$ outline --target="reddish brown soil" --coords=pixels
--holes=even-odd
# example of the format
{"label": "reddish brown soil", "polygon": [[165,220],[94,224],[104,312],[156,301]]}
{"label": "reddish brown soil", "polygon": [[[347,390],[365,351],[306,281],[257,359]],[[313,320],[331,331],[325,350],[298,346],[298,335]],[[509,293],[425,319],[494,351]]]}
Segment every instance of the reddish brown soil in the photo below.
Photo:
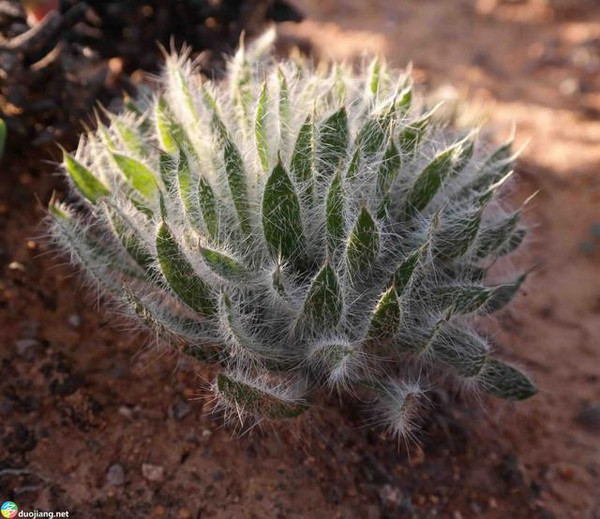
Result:
{"label": "reddish brown soil", "polygon": [[[311,20],[285,30],[286,40],[307,38],[321,55],[353,58],[363,50],[384,52],[395,66],[413,59],[419,82],[434,91],[451,84],[458,93],[483,104],[493,132],[504,138],[511,121],[517,120],[519,140],[532,139],[523,159],[514,196],[517,203],[536,190],[541,190],[526,216],[535,227],[528,251],[518,259],[519,267],[539,265],[517,302],[493,324],[501,354],[527,367],[542,390],[533,400],[513,406],[490,400],[483,405],[457,396],[437,395],[424,427],[421,450],[397,445],[366,424],[356,402],[339,407],[335,398],[324,400],[294,429],[267,430],[236,438],[209,414],[210,404],[202,390],[211,374],[196,365],[143,348],[148,339],[131,334],[89,294],[69,267],[58,265],[39,236],[43,208],[57,183],[50,160],[58,156],[54,149],[31,150],[27,142],[11,149],[1,166],[0,187],[0,499],[12,498],[23,510],[70,510],[73,517],[364,518],[395,517],[600,518],[600,408],[600,365],[600,239],[593,237],[591,226],[600,223],[600,8],[594,0],[554,0],[555,11],[542,1],[392,0],[296,0]],[[115,463],[125,471],[123,484],[114,484]],[[144,464],[159,466],[152,475]]]}

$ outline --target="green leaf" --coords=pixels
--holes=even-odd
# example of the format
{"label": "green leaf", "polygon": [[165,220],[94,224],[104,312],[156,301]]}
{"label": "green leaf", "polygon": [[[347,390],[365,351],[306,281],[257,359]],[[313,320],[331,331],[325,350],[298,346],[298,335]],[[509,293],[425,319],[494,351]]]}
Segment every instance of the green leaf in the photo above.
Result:
{"label": "green leaf", "polygon": [[377,113],[368,118],[359,131],[357,137],[357,143],[361,150],[364,156],[368,157],[377,153],[381,148],[388,134],[394,109],[389,107]]}
{"label": "green leaf", "polygon": [[452,215],[449,220],[443,223],[440,229],[435,236],[435,243],[436,253],[446,260],[459,258],[464,255],[475,240],[481,223],[481,219],[483,208],[470,209],[470,212],[458,216]]}
{"label": "green leaf", "polygon": [[154,172],[142,163],[130,157],[116,153],[113,153],[112,155],[117,165],[123,174],[130,183],[142,196],[148,200],[153,200],[157,192],[157,187],[156,183],[157,179]]}
{"label": "green leaf", "polygon": [[359,171],[361,158],[360,147],[357,147],[354,152],[352,156],[351,160],[346,173],[346,180],[350,182],[356,177]]}
{"label": "green leaf", "polygon": [[502,245],[497,251],[497,255],[500,256],[508,255],[514,251],[521,245],[525,238],[527,234],[527,230],[524,228],[519,228],[514,231],[510,236]]}
{"label": "green leaf", "polygon": [[443,325],[442,332],[437,335],[430,345],[430,351],[434,361],[444,364],[452,368],[460,375],[464,377],[472,377],[478,375],[482,370],[486,362],[488,354],[488,346],[485,340],[475,334],[469,334],[459,328]]}
{"label": "green leaf", "polygon": [[368,88],[368,93],[373,96],[377,96],[379,90],[381,78],[381,66],[379,58],[375,58],[371,63],[369,67],[367,79],[366,83]]}
{"label": "green leaf", "polygon": [[347,152],[349,137],[348,122],[346,108],[342,107],[319,124],[317,152],[317,168],[319,175],[327,181],[334,175],[341,162],[345,160]]}
{"label": "green leaf", "polygon": [[503,243],[507,242],[516,228],[520,219],[521,213],[518,211],[498,222],[481,229],[477,238],[475,250],[477,258],[485,258],[499,249]]}
{"label": "green leaf", "polygon": [[303,185],[313,179],[315,164],[315,127],[312,115],[309,115],[301,127],[298,134],[291,160],[291,171],[295,180],[299,185]]}
{"label": "green leaf", "polygon": [[166,188],[169,193],[173,191],[175,187],[175,175],[178,166],[176,158],[168,153],[160,150],[159,164],[159,168],[160,176]]}
{"label": "green leaf", "polygon": [[192,183],[192,175],[188,159],[186,153],[182,150],[179,157],[179,161],[177,171],[178,186],[179,192],[185,213],[191,221],[192,223],[196,224],[196,214],[195,216],[196,205],[194,201]]}
{"label": "green leaf", "polygon": [[515,297],[523,283],[526,280],[528,273],[524,273],[515,280],[514,282],[494,287],[493,292],[485,305],[480,311],[481,314],[491,314],[503,308]]}
{"label": "green leaf", "polygon": [[453,158],[453,165],[450,177],[454,178],[461,172],[463,171],[473,156],[475,148],[475,142],[476,132],[473,132],[460,142]]}
{"label": "green leaf", "polygon": [[428,242],[411,253],[399,263],[395,271],[393,277],[393,282],[397,292],[398,296],[402,295],[412,279],[418,265],[421,259],[429,246],[429,242]]}
{"label": "green leaf", "polygon": [[330,264],[326,262],[314,279],[304,302],[303,314],[317,329],[333,329],[339,324],[343,310],[343,299],[337,276]]}
{"label": "green leaf", "polygon": [[446,309],[453,305],[455,314],[468,314],[476,311],[488,302],[494,293],[494,289],[480,286],[467,285],[465,286],[450,286],[434,288],[431,293],[433,298],[440,307]]}
{"label": "green leaf", "polygon": [[398,139],[400,149],[403,154],[410,155],[414,153],[419,146],[422,140],[426,134],[429,128],[429,124],[433,114],[433,110],[420,118],[408,124],[400,131]]}
{"label": "green leaf", "polygon": [[278,73],[279,89],[279,107],[280,129],[283,138],[284,131],[286,133],[291,117],[291,105],[288,84],[286,77],[280,67],[277,68]]}
{"label": "green leaf", "polygon": [[202,92],[204,97],[205,103],[210,111],[212,112],[211,122],[212,128],[216,138],[221,141],[228,138],[228,133],[226,127],[221,118],[219,107],[217,101],[205,84],[202,87]]}
{"label": "green leaf", "polygon": [[139,298],[128,288],[124,286],[125,299],[133,312],[149,329],[163,339],[170,339],[174,336],[188,344],[195,347],[194,356],[198,357],[201,351],[204,354],[202,360],[209,362],[216,352],[208,350],[209,338],[216,332],[207,321],[199,323],[197,319],[183,318],[170,311],[163,306],[148,303]]}
{"label": "green leaf", "polygon": [[159,98],[155,106],[155,115],[157,135],[161,149],[166,152],[172,155],[176,155],[179,150],[178,141],[180,142],[183,137],[184,130],[173,118],[168,107],[168,105],[164,98]]}
{"label": "green leaf", "polygon": [[268,97],[267,84],[265,80],[260,93],[256,112],[255,127],[255,132],[256,144],[259,157],[262,166],[265,171],[269,169],[269,155],[267,129]]}
{"label": "green leaf", "polygon": [[219,223],[216,198],[213,190],[207,180],[200,176],[198,184],[198,199],[200,210],[205,227],[208,234],[213,241],[218,241],[219,227]]}
{"label": "green leaf", "polygon": [[377,180],[376,193],[381,200],[377,215],[380,220],[387,214],[388,206],[390,202],[390,191],[397,176],[400,170],[401,164],[401,157],[394,143],[391,139],[384,155],[383,160],[379,168]]}
{"label": "green leaf", "polygon": [[363,269],[371,267],[374,263],[378,256],[380,243],[379,234],[375,221],[365,206],[363,206],[360,211],[359,215],[349,237],[346,250],[348,266],[351,272],[357,272]]}
{"label": "green leaf", "polygon": [[332,182],[327,196],[326,205],[326,228],[329,251],[332,253],[337,250],[343,238],[345,230],[344,205],[344,194],[341,175],[339,170]]}
{"label": "green leaf", "polygon": [[187,305],[192,309],[205,316],[213,316],[216,310],[216,305],[211,286],[198,276],[167,224],[163,222],[159,225],[156,241],[157,254],[161,269],[170,289]]}
{"label": "green leaf", "polygon": [[305,248],[305,241],[303,233],[300,204],[292,183],[282,164],[278,162],[271,174],[265,186],[262,203],[262,219],[264,236],[272,255],[276,260],[280,257],[285,260],[298,260],[303,257]]}
{"label": "green leaf", "polygon": [[406,115],[410,110],[412,103],[412,86],[409,82],[408,85],[403,88],[400,92],[395,102],[395,109],[397,113],[401,116]]}
{"label": "green leaf", "polygon": [[400,325],[401,309],[400,302],[395,287],[392,286],[384,292],[378,301],[372,315],[367,336],[370,340],[383,341],[395,335]]}
{"label": "green leaf", "polygon": [[230,138],[226,138],[224,150],[224,160],[229,186],[240,223],[241,228],[244,233],[249,233],[251,230],[251,223],[246,180],[246,173],[242,157],[237,147]]}
{"label": "green leaf", "polygon": [[136,263],[147,273],[151,273],[154,262],[154,260],[148,246],[144,241],[135,227],[128,218],[118,209],[106,204],[106,209],[113,231],[127,252]]}
{"label": "green leaf", "polygon": [[532,381],[525,375],[515,368],[499,360],[490,358],[486,362],[482,371],[479,377],[479,385],[487,392],[492,395],[503,399],[514,400],[525,400],[535,395],[538,390]]}
{"label": "green leaf", "polygon": [[200,253],[208,267],[220,276],[231,281],[238,281],[249,273],[248,272],[245,267],[236,260],[228,255],[213,249],[211,249],[204,247],[200,247]]}
{"label": "green leaf", "polygon": [[456,144],[439,153],[433,159],[418,175],[407,197],[407,210],[409,213],[413,211],[421,211],[426,207],[436,194],[442,185],[443,181],[452,173],[453,165],[453,161],[457,148]]}
{"label": "green leaf", "polygon": [[83,196],[93,204],[96,204],[99,198],[110,194],[109,189],[99,180],[94,176],[92,172],[63,149],[63,157],[65,169],[76,186]]}
{"label": "green leaf", "polygon": [[113,125],[119,138],[127,150],[132,154],[142,156],[147,155],[145,143],[143,139],[136,130],[121,120],[113,116]]}
{"label": "green leaf", "polygon": [[273,392],[267,390],[223,374],[217,375],[217,389],[220,395],[224,400],[226,404],[233,408],[238,412],[251,414],[260,417],[274,420],[295,418],[307,410],[308,406],[300,403],[285,399]]}

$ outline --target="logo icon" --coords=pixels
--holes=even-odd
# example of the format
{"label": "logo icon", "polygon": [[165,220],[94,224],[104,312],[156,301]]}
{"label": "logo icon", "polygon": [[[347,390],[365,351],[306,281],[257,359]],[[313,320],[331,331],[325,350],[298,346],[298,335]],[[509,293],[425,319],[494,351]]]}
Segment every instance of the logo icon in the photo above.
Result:
{"label": "logo icon", "polygon": [[14,502],[10,501],[5,501],[0,509],[2,517],[10,519],[17,517],[18,510],[18,506]]}

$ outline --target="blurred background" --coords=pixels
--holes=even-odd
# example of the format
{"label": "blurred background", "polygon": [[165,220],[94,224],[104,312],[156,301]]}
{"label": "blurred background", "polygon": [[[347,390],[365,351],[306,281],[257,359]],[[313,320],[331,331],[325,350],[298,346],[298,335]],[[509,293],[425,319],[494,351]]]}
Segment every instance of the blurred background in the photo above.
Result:
{"label": "blurred background", "polygon": [[[600,175],[600,3],[596,0],[268,0],[108,1],[0,1],[0,116],[9,126],[6,149],[0,167],[0,498],[13,500],[24,510],[71,510],[75,517],[364,518],[600,518]],[[516,124],[516,148],[524,147],[510,196],[517,205],[537,191],[525,214],[532,231],[526,249],[514,261],[520,269],[538,266],[515,303],[490,326],[502,355],[528,368],[541,390],[535,398],[515,406],[496,401],[475,402],[458,394],[435,395],[436,412],[424,423],[419,445],[401,446],[367,425],[355,405],[324,401],[296,428],[259,431],[236,439],[210,415],[210,403],[203,391],[210,374],[192,363],[145,348],[147,337],[129,335],[83,286],[66,262],[57,262],[44,240],[40,222],[52,192],[62,196],[56,141],[72,149],[97,100],[115,110],[161,67],[157,43],[190,44],[207,76],[220,77],[225,55],[234,51],[242,30],[251,38],[273,23],[278,27],[277,52],[284,55],[295,47],[317,59],[359,61],[366,55],[381,54],[396,68],[412,62],[417,86],[430,96],[446,99],[470,116],[486,120],[485,135],[503,142]]]}

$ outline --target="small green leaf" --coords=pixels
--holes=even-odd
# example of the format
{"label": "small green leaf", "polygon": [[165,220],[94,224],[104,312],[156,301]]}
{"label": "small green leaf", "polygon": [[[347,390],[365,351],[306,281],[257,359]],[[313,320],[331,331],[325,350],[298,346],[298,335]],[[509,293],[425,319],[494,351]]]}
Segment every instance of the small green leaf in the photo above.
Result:
{"label": "small green leaf", "polygon": [[238,281],[248,273],[245,267],[232,257],[216,250],[204,247],[200,247],[200,252],[205,262],[209,268],[225,279],[233,281]]}
{"label": "small green leaf", "polygon": [[525,238],[527,234],[527,230],[524,228],[517,228],[510,236],[501,246],[497,251],[497,255],[500,256],[508,255],[514,251],[521,245]]}
{"label": "small green leaf", "polygon": [[494,293],[494,289],[486,287],[469,285],[463,286],[452,286],[433,288],[432,295],[437,304],[445,310],[453,305],[455,314],[468,314],[476,311],[488,302]]}
{"label": "small green leaf", "polygon": [[384,292],[378,301],[372,315],[367,336],[370,340],[383,341],[395,335],[398,330],[400,323],[401,311],[400,302],[394,286],[392,286]]}
{"label": "small green leaf", "polygon": [[313,280],[310,288],[304,303],[303,314],[316,328],[333,329],[339,324],[343,310],[343,299],[337,276],[328,261],[321,269]]}
{"label": "small green leaf", "polygon": [[228,139],[228,133],[225,125],[222,120],[219,107],[216,99],[204,83],[202,87],[202,92],[204,97],[205,103],[210,111],[212,112],[211,122],[212,128],[216,138],[220,141]]}
{"label": "small green leaf", "polygon": [[315,127],[312,115],[309,115],[301,127],[298,134],[291,160],[291,171],[295,180],[299,185],[303,185],[313,179],[314,175],[315,161]]}
{"label": "small green leaf", "polygon": [[262,203],[262,220],[265,239],[273,257],[277,260],[280,256],[285,260],[298,260],[304,255],[305,243],[302,226],[300,204],[292,182],[280,161],[273,170],[265,186]]}
{"label": "small green leaf", "polygon": [[278,68],[279,94],[279,107],[280,129],[282,137],[287,130],[291,117],[291,106],[288,83],[284,73],[279,66]]}
{"label": "small green leaf", "polygon": [[518,224],[521,214],[519,210],[511,215],[497,223],[488,226],[481,229],[477,238],[475,250],[477,258],[484,258],[496,251],[501,247],[503,243],[507,242]]}
{"label": "small green leaf", "polygon": [[400,170],[401,164],[401,157],[394,143],[391,139],[384,155],[383,160],[379,168],[377,180],[376,193],[381,200],[377,215],[380,220],[387,214],[388,207],[390,200],[390,191],[397,176]]}
{"label": "small green leaf", "polygon": [[400,131],[398,139],[401,152],[404,154],[409,155],[413,154],[419,146],[426,133],[427,133],[432,116],[432,112],[429,112],[422,117],[408,124]]}
{"label": "small green leaf", "polygon": [[123,121],[113,116],[113,125],[119,138],[127,150],[132,154],[142,156],[146,155],[146,147],[143,138],[139,135],[138,131],[127,124]]}
{"label": "small green leaf", "polygon": [[428,241],[417,249],[407,255],[396,268],[392,280],[399,298],[402,295],[410,283],[415,273],[420,261],[430,246],[430,242]]}
{"label": "small green leaf", "polygon": [[453,158],[453,168],[450,177],[454,178],[461,172],[464,170],[473,156],[475,148],[475,142],[476,132],[471,132],[464,140],[459,143],[460,144]]}
{"label": "small green leaf", "polygon": [[83,196],[93,204],[96,204],[99,198],[110,194],[109,189],[99,180],[94,176],[92,172],[63,149],[63,157],[65,168],[70,177]]}
{"label": "small green leaf", "polygon": [[255,127],[255,132],[256,144],[259,157],[262,166],[265,171],[269,169],[269,154],[267,130],[268,97],[267,84],[265,80],[260,93],[256,112]]}
{"label": "small green leaf", "polygon": [[401,90],[396,100],[395,105],[395,109],[397,113],[401,116],[406,115],[410,110],[412,103],[412,86],[409,81],[407,86]]}
{"label": "small green leaf", "polygon": [[176,155],[179,150],[178,141],[181,140],[184,130],[179,124],[175,122],[171,114],[167,103],[164,98],[159,98],[155,106],[155,117],[158,140],[162,150],[172,155]]}
{"label": "small green leaf", "polygon": [[452,173],[453,165],[453,160],[457,149],[455,145],[439,153],[433,159],[418,175],[408,195],[406,208],[409,213],[413,211],[421,211],[426,207],[436,194],[442,185],[443,181]]}
{"label": "small green leaf", "polygon": [[224,150],[224,160],[229,186],[240,223],[241,228],[244,233],[249,233],[251,230],[251,223],[246,180],[246,173],[243,160],[237,146],[233,142],[230,138],[226,138]]}
{"label": "small green leaf", "polygon": [[175,157],[164,151],[160,151],[159,168],[160,176],[168,192],[172,192],[174,188],[175,184],[175,175],[177,168],[177,162]]}
{"label": "small green leaf", "polygon": [[117,165],[123,174],[135,189],[148,200],[153,200],[157,192],[156,177],[154,172],[142,163],[130,157],[116,153],[113,153],[112,155]]}
{"label": "small green leaf", "polygon": [[226,404],[233,408],[239,413],[248,413],[263,418],[276,420],[295,418],[307,410],[308,406],[294,401],[284,399],[274,391],[272,392],[264,388],[255,386],[227,375],[219,374],[217,377],[217,389]]}
{"label": "small green leaf", "polygon": [[346,180],[350,182],[354,180],[357,175],[359,171],[361,158],[360,147],[357,147],[354,152],[352,156],[351,160],[346,173]]}
{"label": "small green leaf", "polygon": [[342,241],[345,232],[344,203],[344,194],[341,176],[339,170],[332,182],[327,196],[326,205],[326,226],[328,245],[330,253],[336,251]]}
{"label": "small green leaf", "polygon": [[389,128],[392,120],[394,109],[389,107],[369,117],[360,129],[357,136],[357,143],[361,150],[364,156],[369,157],[379,152],[389,132]]}
{"label": "small green leaf", "polygon": [[198,199],[200,210],[205,227],[208,234],[213,241],[218,241],[219,227],[219,223],[216,198],[213,190],[208,181],[201,176],[198,183]]}
{"label": "small green leaf", "polygon": [[526,278],[528,273],[524,273],[515,280],[514,282],[494,287],[493,292],[485,305],[480,311],[481,314],[491,314],[503,308],[515,297]]}
{"label": "small green leaf", "polygon": [[131,257],[145,272],[150,273],[154,264],[154,260],[148,246],[145,244],[143,239],[128,217],[124,215],[121,211],[114,207],[106,205],[106,210],[115,234],[127,252]]}
{"label": "small green leaf", "polygon": [[479,385],[487,392],[492,395],[503,399],[514,400],[525,400],[535,395],[538,390],[532,381],[525,375],[515,368],[499,360],[490,358],[486,362],[482,371],[479,377]]}
{"label": "small green leaf", "polygon": [[465,254],[471,245],[476,239],[481,222],[482,212],[483,208],[475,208],[464,214],[458,216],[453,215],[445,222],[441,226],[435,237],[435,245],[436,253],[446,260],[459,258]]}
{"label": "small green leaf", "polygon": [[432,342],[429,349],[434,361],[444,364],[452,368],[460,375],[464,377],[472,377],[478,375],[482,370],[486,362],[488,354],[488,346],[485,340],[476,334],[469,334],[459,328],[444,325],[441,331]]}
{"label": "small green leaf", "polygon": [[360,211],[359,215],[349,237],[346,250],[348,266],[351,272],[357,272],[363,269],[371,267],[374,263],[378,256],[380,243],[379,234],[375,221],[365,206],[363,206]]}
{"label": "small green leaf", "polygon": [[319,124],[318,131],[317,160],[317,168],[319,175],[327,181],[334,175],[340,163],[345,160],[347,152],[349,137],[348,122],[346,108],[342,107]]}
{"label": "small green leaf", "polygon": [[211,286],[198,276],[167,224],[163,222],[159,225],[156,241],[157,254],[161,269],[170,289],[187,305],[192,309],[206,316],[213,316],[216,310],[216,304]]}
{"label": "small green leaf", "polygon": [[372,96],[377,96],[379,90],[381,78],[381,66],[379,58],[375,58],[371,63],[369,67],[367,79],[366,83],[368,88],[368,93]]}

